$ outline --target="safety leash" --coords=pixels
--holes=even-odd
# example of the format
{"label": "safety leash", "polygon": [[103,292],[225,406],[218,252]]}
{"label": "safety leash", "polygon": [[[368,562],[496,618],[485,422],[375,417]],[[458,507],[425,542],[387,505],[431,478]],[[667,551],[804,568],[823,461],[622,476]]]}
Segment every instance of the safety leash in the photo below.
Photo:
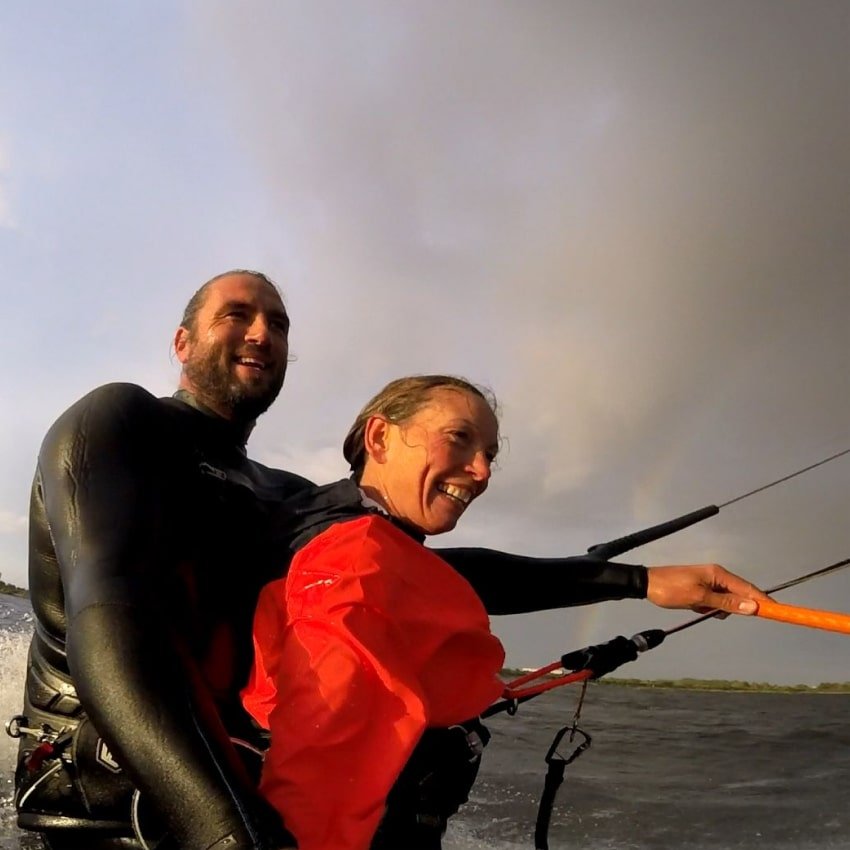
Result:
{"label": "safety leash", "polygon": [[[549,850],[548,835],[555,797],[563,781],[565,768],[591,747],[592,740],[590,735],[578,727],[578,723],[587,687],[587,678],[583,682],[577,706],[571,724],[558,730],[545,757],[547,768],[544,783],[544,789],[539,802],[534,834],[535,850]],[[569,732],[568,743],[574,747],[568,755],[563,755],[559,749],[563,740]]]}

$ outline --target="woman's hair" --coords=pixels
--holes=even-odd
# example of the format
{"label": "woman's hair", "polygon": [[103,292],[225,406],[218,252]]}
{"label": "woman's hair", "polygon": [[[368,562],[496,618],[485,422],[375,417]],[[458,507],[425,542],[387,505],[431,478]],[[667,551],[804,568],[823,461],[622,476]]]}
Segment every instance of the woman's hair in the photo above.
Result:
{"label": "woman's hair", "polygon": [[498,407],[495,395],[487,388],[475,385],[462,378],[444,375],[415,375],[392,380],[370,400],[359,413],[344,440],[343,453],[356,481],[360,481],[366,462],[366,454],[364,442],[366,423],[371,416],[378,415],[397,425],[403,423],[415,414],[431,400],[433,392],[440,389],[451,389],[470,393],[483,399],[495,416]]}

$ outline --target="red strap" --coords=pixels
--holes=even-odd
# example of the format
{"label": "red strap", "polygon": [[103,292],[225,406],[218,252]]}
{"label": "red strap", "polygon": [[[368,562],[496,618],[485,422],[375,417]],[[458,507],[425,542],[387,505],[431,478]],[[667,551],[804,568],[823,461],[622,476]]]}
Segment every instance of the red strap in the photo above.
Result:
{"label": "red strap", "polygon": [[588,679],[593,675],[593,671],[585,669],[554,678],[550,678],[545,681],[534,684],[528,684],[561,668],[560,662],[554,662],[544,667],[530,672],[507,683],[501,696],[505,699],[518,699],[539,694],[558,687]]}
{"label": "red strap", "polygon": [[37,772],[42,766],[45,760],[55,754],[55,748],[51,742],[43,742],[36,747],[30,754],[27,760],[26,765],[28,772],[33,773]]}

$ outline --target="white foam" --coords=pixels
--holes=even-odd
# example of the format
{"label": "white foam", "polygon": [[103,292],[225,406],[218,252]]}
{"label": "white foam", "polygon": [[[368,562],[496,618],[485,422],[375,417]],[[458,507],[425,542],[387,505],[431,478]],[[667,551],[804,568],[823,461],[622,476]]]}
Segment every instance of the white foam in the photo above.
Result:
{"label": "white foam", "polygon": [[[0,721],[4,725],[9,718],[21,711],[26,664],[30,635],[25,633],[10,633],[0,629],[0,681],[3,685],[0,689]],[[0,730],[0,773],[4,781],[2,792],[6,792],[5,783],[13,770],[14,754],[17,749],[17,743]]]}
{"label": "white foam", "polygon": [[8,719],[21,711],[23,690],[30,634],[26,631],[10,631],[0,628],[0,718],[0,840],[0,847],[18,847],[17,839],[12,837],[16,831],[14,827],[13,792],[13,777],[17,742],[8,736],[3,728]]}

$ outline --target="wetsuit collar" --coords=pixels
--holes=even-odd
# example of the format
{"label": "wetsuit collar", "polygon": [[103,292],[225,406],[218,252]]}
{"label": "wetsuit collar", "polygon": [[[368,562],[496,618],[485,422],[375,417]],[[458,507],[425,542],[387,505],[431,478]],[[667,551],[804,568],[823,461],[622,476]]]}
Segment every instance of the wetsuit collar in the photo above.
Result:
{"label": "wetsuit collar", "polygon": [[368,497],[364,491],[358,486],[362,504],[369,512],[373,513],[378,512],[384,516],[395,525],[418,542],[424,544],[425,536],[421,531],[410,525],[403,520],[392,515],[377,501]]}
{"label": "wetsuit collar", "polygon": [[380,503],[366,495],[362,488],[358,487],[361,498],[361,502],[364,507],[371,511],[376,510],[389,518],[389,513]]}
{"label": "wetsuit collar", "polygon": [[180,388],[173,394],[174,398],[188,405],[222,424],[222,428],[231,432],[235,442],[242,452],[246,454],[246,443],[257,421],[253,420],[246,423],[237,423],[226,419],[202,403],[192,394],[187,390]]}
{"label": "wetsuit collar", "polygon": [[377,503],[365,497],[353,479],[349,478],[330,484],[297,493],[290,499],[282,503],[279,522],[281,530],[289,541],[293,552],[301,548],[327,528],[338,522],[345,522],[368,514],[381,515],[419,543],[424,542],[425,534],[390,515]]}

